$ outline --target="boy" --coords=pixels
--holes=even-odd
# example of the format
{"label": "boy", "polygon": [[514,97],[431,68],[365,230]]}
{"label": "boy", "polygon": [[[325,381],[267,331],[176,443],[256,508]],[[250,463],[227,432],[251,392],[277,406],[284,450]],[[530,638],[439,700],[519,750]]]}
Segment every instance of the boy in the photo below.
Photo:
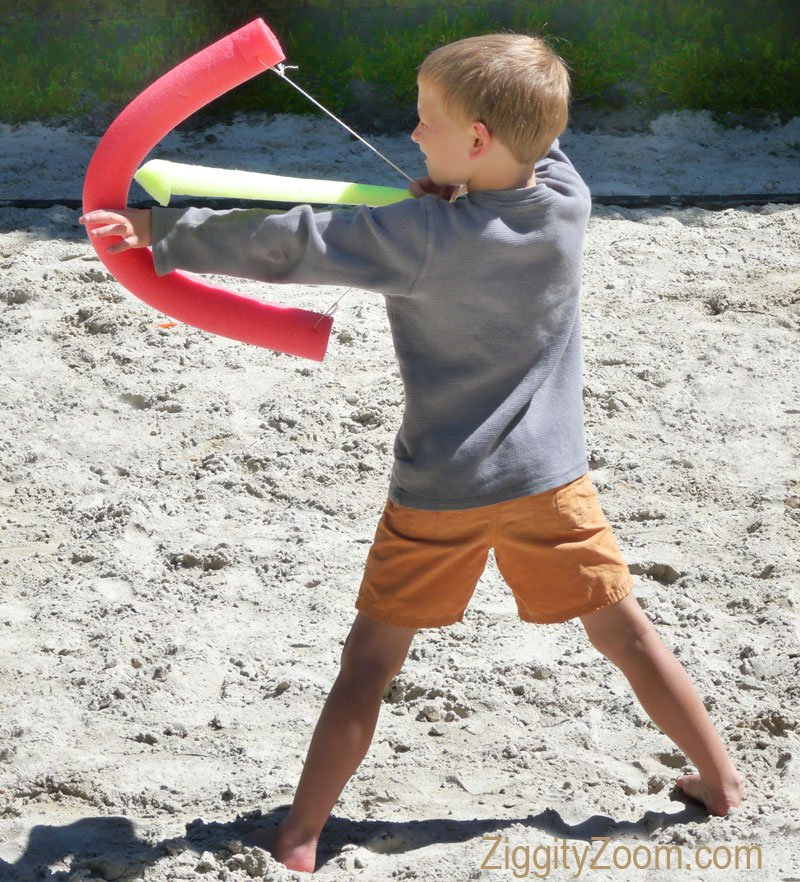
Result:
{"label": "boy", "polygon": [[488,35],[459,41],[432,52],[419,71],[419,123],[411,136],[424,155],[429,174],[411,189],[420,198],[379,209],[359,208],[314,214],[307,205],[275,217],[256,211],[169,210],[89,213],[81,222],[102,225],[93,236],[123,236],[109,251],[152,244],[157,271],[217,272],[274,282],[299,282],[360,287],[384,294],[405,392],[405,411],[395,444],[395,462],[386,506],[370,551],[356,605],[358,613],[343,649],[340,671],[317,722],[291,811],[271,836],[262,831],[253,839],[291,869],[313,871],[318,837],[341,792],[369,748],[384,691],[403,663],[416,630],[459,622],[492,548],[523,620],[544,623],[580,618],[593,645],[623,671],[648,714],[700,770],[677,779],[679,788],[721,816],[741,800],[741,779],[687,674],[658,636],[631,593],[631,580],[587,474],[582,409],[579,300],[582,242],[590,210],[589,191],[557,144],[568,118],[569,83],[565,63],[540,39],[514,35]]}

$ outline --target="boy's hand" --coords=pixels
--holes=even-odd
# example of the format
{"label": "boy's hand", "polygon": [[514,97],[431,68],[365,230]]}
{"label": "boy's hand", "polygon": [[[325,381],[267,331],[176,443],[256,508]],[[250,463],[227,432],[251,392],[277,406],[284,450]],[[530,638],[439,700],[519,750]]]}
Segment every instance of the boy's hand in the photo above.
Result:
{"label": "boy's hand", "polygon": [[464,188],[460,185],[440,185],[435,183],[428,175],[414,180],[409,186],[409,192],[415,197],[420,197],[426,194],[435,195],[452,203],[462,192]]}
{"label": "boy's hand", "polygon": [[110,246],[107,250],[110,254],[122,252],[131,248],[148,247],[152,241],[152,215],[150,209],[128,209],[115,211],[103,210],[97,210],[89,212],[79,218],[79,223],[87,226],[93,224],[105,224],[88,231],[91,237],[119,236],[123,240]]}

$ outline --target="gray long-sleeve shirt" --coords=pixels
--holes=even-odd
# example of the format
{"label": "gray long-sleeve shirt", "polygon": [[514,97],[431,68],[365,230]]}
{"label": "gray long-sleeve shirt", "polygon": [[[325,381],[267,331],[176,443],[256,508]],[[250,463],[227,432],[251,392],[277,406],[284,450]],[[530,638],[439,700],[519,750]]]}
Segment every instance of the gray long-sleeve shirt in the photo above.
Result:
{"label": "gray long-sleeve shirt", "polygon": [[375,209],[363,207],[316,212],[304,205],[278,216],[258,210],[153,209],[153,256],[159,275],[179,268],[200,273],[219,273],[270,282],[346,285],[383,294],[405,393],[405,410],[395,443],[395,460],[389,494],[396,503],[427,510],[451,510],[492,504],[552,489],[587,471],[583,422],[579,304],[582,246],[590,209],[589,190],[556,142],[547,157],[536,165],[536,187],[516,190],[481,191],[449,203],[431,195]]}

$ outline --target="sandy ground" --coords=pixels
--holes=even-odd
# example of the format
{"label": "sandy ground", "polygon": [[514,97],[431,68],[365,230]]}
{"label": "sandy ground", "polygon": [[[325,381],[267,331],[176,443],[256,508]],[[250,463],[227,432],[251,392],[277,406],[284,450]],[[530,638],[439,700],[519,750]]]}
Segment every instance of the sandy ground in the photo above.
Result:
{"label": "sandy ground", "polygon": [[[339,307],[327,359],[320,365],[174,326],[124,291],[100,264],[69,209],[0,210],[0,347],[3,412],[0,434],[0,678],[0,880],[288,880],[298,878],[237,838],[264,819],[280,819],[296,781],[314,722],[337,666],[363,564],[385,496],[402,395],[381,298],[352,290]],[[344,794],[326,831],[319,878],[340,880],[597,879],[790,879],[800,876],[798,565],[800,474],[797,467],[800,207],[775,206],[727,211],[594,209],[588,235],[583,289],[586,420],[593,477],[635,578],[638,598],[692,676],[748,781],[745,803],[727,819],[712,819],[670,790],[686,759],[646,718],[621,675],[591,648],[579,624],[528,626],[517,621],[511,596],[490,563],[463,624],[418,635],[407,664],[387,695],[372,751]],[[568,133],[563,141],[598,193],[800,191],[800,124],[724,132],[701,115],[662,117],[647,134]],[[396,184],[393,174],[323,122],[287,118],[173,138],[158,155],[194,157],[205,163]],[[0,129],[2,197],[77,197],[94,136],[33,125]],[[275,301],[324,310],[343,290],[237,284],[238,289]],[[411,142],[383,137],[380,145],[413,174],[420,170]]]}

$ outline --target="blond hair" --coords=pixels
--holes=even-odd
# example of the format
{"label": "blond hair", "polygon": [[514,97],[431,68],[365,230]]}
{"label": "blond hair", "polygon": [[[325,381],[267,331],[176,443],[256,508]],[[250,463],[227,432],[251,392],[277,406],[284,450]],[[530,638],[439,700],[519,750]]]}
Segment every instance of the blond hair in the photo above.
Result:
{"label": "blond hair", "polygon": [[419,81],[438,87],[445,112],[468,121],[479,120],[508,148],[515,160],[523,164],[532,164],[545,156],[552,142],[566,128],[570,95],[569,74],[565,63],[542,38],[513,34],[491,34],[467,38],[440,47],[429,54],[419,68]]}

